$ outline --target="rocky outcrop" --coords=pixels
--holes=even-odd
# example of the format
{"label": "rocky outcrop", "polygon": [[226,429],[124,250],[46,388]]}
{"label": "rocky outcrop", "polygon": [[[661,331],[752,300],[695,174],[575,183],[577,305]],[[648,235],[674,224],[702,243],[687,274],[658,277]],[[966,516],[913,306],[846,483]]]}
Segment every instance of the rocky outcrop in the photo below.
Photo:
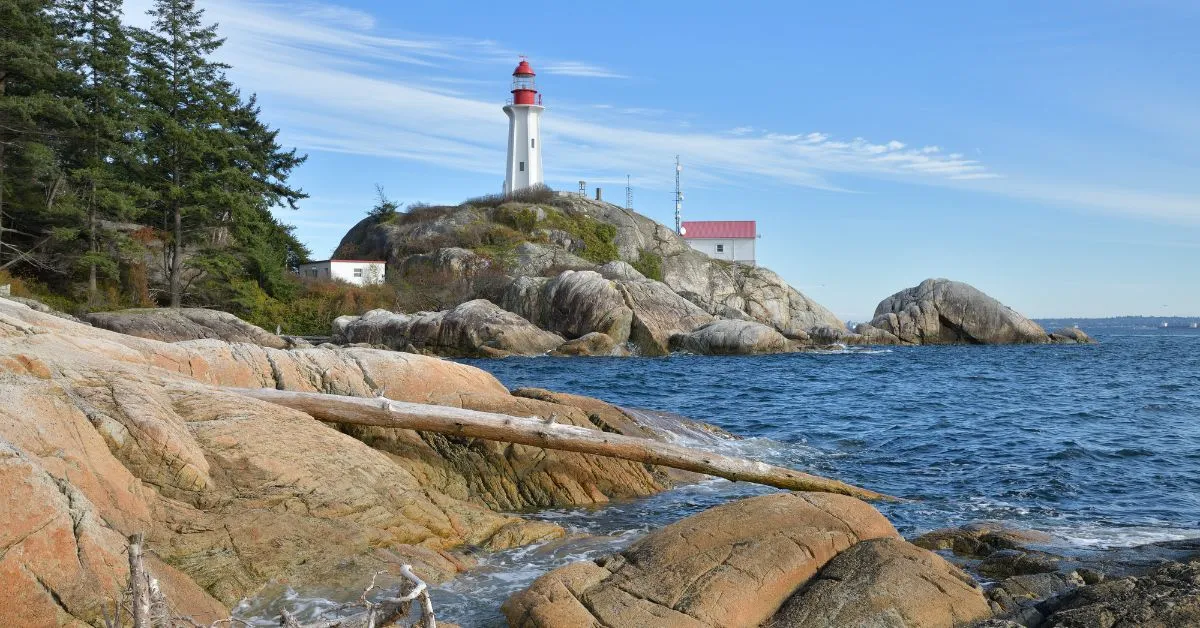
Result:
{"label": "rocky outcrop", "polygon": [[471,545],[500,548],[562,534],[553,524],[533,523],[492,510],[593,503],[654,493],[672,482],[666,473],[643,465],[584,455],[377,428],[342,432],[297,412],[216,389],[212,385],[273,388],[388,398],[550,418],[590,429],[623,429],[595,417],[628,415],[593,399],[585,410],[567,403],[512,396],[495,378],[478,369],[420,355],[360,348],[283,350],[213,339],[166,343],[80,325],[0,299],[0,548],[0,625],[95,623],[125,578],[124,538],[145,531],[155,575],[171,586],[178,611],[206,622],[225,615],[228,607],[273,579],[357,589],[378,569],[406,561],[431,582],[446,579],[472,562],[455,548]]}
{"label": "rocky outcrop", "polygon": [[508,287],[499,304],[505,309],[524,317],[538,326],[572,339],[594,332],[605,334],[619,344],[629,340],[633,314],[617,284],[594,271],[565,271],[553,278],[539,278],[521,277]]}
{"label": "rocky outcrop", "polygon": [[1071,328],[1062,328],[1050,333],[1050,341],[1059,344],[1097,344],[1097,342],[1085,332],[1077,327]]}
{"label": "rocky outcrop", "polygon": [[442,355],[472,357],[476,356],[499,357],[506,355],[541,355],[562,344],[564,340],[561,336],[541,329],[519,316],[504,310],[488,301],[480,299],[461,304],[451,310],[439,312],[424,312],[411,315],[391,313],[385,310],[373,310],[360,317],[340,317],[336,324],[335,331],[339,342],[383,345],[399,350],[410,348]]}
{"label": "rocky outcrop", "polygon": [[951,627],[968,625],[992,614],[978,584],[969,576],[937,555],[896,538],[881,538],[859,542],[829,561],[815,577],[785,603],[766,626],[778,628],[824,628],[832,626],[869,626],[883,628]]}
{"label": "rocky outcrop", "polygon": [[683,351],[703,355],[742,355],[787,352],[790,348],[788,339],[771,327],[752,321],[722,319],[711,322],[690,333],[676,334],[670,338],[670,347],[672,351]]}
{"label": "rocky outcrop", "polygon": [[915,287],[898,292],[880,303],[871,322],[857,327],[856,332],[881,343],[902,344],[997,344],[1046,343],[1050,338],[1040,326],[968,284],[942,279],[928,279]]}
{"label": "rocky outcrop", "polygon": [[619,344],[606,334],[598,332],[592,332],[578,338],[568,341],[559,346],[551,352],[552,355],[565,356],[625,356],[630,353],[624,346]]}
{"label": "rocky outcrop", "polygon": [[1184,563],[1171,563],[1155,569],[1143,576],[1116,579],[1078,588],[1062,596],[1042,609],[1049,615],[1042,621],[1028,624],[1036,628],[1066,628],[1134,626],[1145,628],[1163,628],[1200,625],[1200,560]]}
{"label": "rocky outcrop", "polygon": [[[521,308],[517,302],[529,296],[532,281],[561,270],[597,270],[608,280],[637,281],[647,278],[631,266],[650,258],[655,260],[664,287],[690,301],[711,316],[757,320],[792,338],[811,328],[822,326],[846,332],[844,322],[765,268],[714,260],[690,247],[684,239],[670,229],[640,214],[611,204],[570,196],[560,196],[547,203],[506,203],[495,209],[471,206],[422,208],[389,220],[367,218],[349,231],[339,246],[337,255],[386,258],[406,282],[423,285],[431,274],[438,277],[437,285],[444,286],[461,272],[452,261],[474,256],[471,263],[458,263],[470,286],[464,291],[456,284],[445,298],[463,300],[484,297],[542,326],[534,311]],[[602,265],[585,260],[587,236],[562,230],[572,225],[597,222],[616,230],[611,242],[619,258]],[[525,238],[499,246],[480,243],[479,233],[501,232],[504,238]],[[530,222],[518,233],[504,219],[521,213]],[[571,338],[581,334],[555,328],[547,328]],[[602,329],[588,329],[607,333],[619,342],[627,340]],[[488,271],[480,270],[479,263],[486,263]],[[449,258],[443,251],[455,251]]]}
{"label": "rocky outcrop", "polygon": [[641,355],[652,356],[666,355],[670,350],[670,338],[677,334],[686,334],[714,321],[714,317],[673,291],[662,282],[645,279],[641,280],[623,280],[617,284],[633,314],[631,324],[630,341]]}
{"label": "rocky outcrop", "polygon": [[244,342],[277,349],[287,348],[289,344],[286,339],[268,332],[229,313],[201,308],[147,308],[91,313],[85,318],[94,326],[124,334],[167,342],[204,339],[215,339],[227,342]]}
{"label": "rocky outcrop", "polygon": [[0,295],[0,298],[8,299],[14,302],[22,304],[38,312],[49,314],[71,321],[85,324],[89,324],[74,316],[54,309],[38,300],[30,298],[5,295]]}
{"label": "rocky outcrop", "polygon": [[[784,493],[752,498],[719,506],[652,532],[621,554],[593,562],[578,562],[548,573],[506,602],[503,609],[511,626],[549,628],[586,625],[700,627],[709,626],[788,626],[815,625],[950,626],[987,616],[982,594],[965,576],[939,558],[902,542],[889,522],[867,504],[845,496],[807,493]],[[860,623],[811,623],[839,619]],[[847,589],[833,579],[836,572]],[[823,582],[820,574],[833,569]]]}

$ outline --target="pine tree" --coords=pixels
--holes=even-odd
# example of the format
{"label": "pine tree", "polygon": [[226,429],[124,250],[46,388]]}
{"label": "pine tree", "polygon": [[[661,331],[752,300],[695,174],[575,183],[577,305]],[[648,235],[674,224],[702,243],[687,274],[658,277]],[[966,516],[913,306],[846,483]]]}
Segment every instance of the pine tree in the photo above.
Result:
{"label": "pine tree", "polygon": [[[59,12],[60,32],[72,45],[63,65],[75,76],[74,94],[81,106],[78,122],[66,151],[69,179],[74,189],[82,228],[75,229],[86,241],[86,252],[76,258],[76,265],[87,269],[88,300],[95,305],[98,289],[98,275],[117,276],[118,261],[113,255],[118,247],[111,245],[116,234],[101,234],[100,225],[103,220],[124,220],[134,218],[140,191],[128,169],[133,160],[134,104],[129,59],[131,45],[121,21],[121,0],[62,0]],[[102,247],[101,237],[110,242],[110,246]]]}
{"label": "pine tree", "polygon": [[56,36],[49,0],[0,0],[0,271],[18,262],[40,263],[31,254],[50,239],[47,216],[63,194],[65,182],[60,163],[57,142],[73,122],[74,104],[61,96],[67,80],[55,62],[62,54],[62,39]]}
{"label": "pine tree", "polygon": [[209,227],[218,222],[225,206],[226,193],[219,179],[225,174],[219,164],[226,160],[222,152],[228,149],[221,100],[228,97],[229,89],[222,72],[228,67],[209,58],[224,43],[217,35],[215,25],[203,25],[203,11],[196,8],[193,0],[157,0],[149,13],[154,19],[152,31],[136,30],[134,58],[137,90],[141,103],[143,158],[145,166],[144,181],[155,196],[153,206],[162,217],[164,230],[171,233],[167,262],[171,307],[181,307],[184,291],[184,254],[188,244],[203,243]]}

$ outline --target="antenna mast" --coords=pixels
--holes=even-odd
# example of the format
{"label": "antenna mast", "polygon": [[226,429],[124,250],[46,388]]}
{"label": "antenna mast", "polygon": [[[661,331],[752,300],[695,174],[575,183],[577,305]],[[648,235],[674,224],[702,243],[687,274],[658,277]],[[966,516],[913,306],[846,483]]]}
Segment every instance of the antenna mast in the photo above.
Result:
{"label": "antenna mast", "polygon": [[626,197],[626,210],[632,210],[633,196],[631,184],[630,176],[631,175],[627,174]]}
{"label": "antenna mast", "polygon": [[675,164],[675,229],[677,234],[682,234],[681,216],[681,212],[683,197],[680,180],[682,168],[678,155],[676,155]]}

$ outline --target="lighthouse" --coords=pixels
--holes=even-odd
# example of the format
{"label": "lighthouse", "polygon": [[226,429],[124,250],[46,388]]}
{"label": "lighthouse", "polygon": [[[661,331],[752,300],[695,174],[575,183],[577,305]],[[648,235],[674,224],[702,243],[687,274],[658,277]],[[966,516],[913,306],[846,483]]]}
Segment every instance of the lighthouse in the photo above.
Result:
{"label": "lighthouse", "polygon": [[505,195],[543,182],[543,172],[541,155],[540,120],[542,112],[541,97],[535,87],[535,73],[526,59],[522,56],[513,74],[511,97],[503,109],[509,119],[507,166],[504,188]]}

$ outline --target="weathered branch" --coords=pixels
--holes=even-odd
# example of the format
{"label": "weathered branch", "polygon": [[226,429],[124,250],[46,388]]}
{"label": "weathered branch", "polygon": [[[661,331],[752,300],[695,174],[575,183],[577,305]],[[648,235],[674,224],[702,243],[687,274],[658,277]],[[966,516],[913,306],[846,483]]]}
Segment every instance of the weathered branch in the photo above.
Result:
{"label": "weathered branch", "polygon": [[151,628],[151,603],[148,579],[143,563],[142,552],[143,535],[140,533],[129,536],[128,540],[129,584],[131,591],[133,628]]}
{"label": "weathered branch", "polygon": [[848,495],[865,500],[896,500],[896,498],[835,480],[750,460],[731,457],[663,442],[541,420],[441,406],[394,401],[383,398],[364,398],[271,389],[250,389],[228,388],[233,392],[302,411],[320,420],[341,423],[418,430],[611,457],[712,475],[735,481],[745,481],[791,490],[825,492]]}

